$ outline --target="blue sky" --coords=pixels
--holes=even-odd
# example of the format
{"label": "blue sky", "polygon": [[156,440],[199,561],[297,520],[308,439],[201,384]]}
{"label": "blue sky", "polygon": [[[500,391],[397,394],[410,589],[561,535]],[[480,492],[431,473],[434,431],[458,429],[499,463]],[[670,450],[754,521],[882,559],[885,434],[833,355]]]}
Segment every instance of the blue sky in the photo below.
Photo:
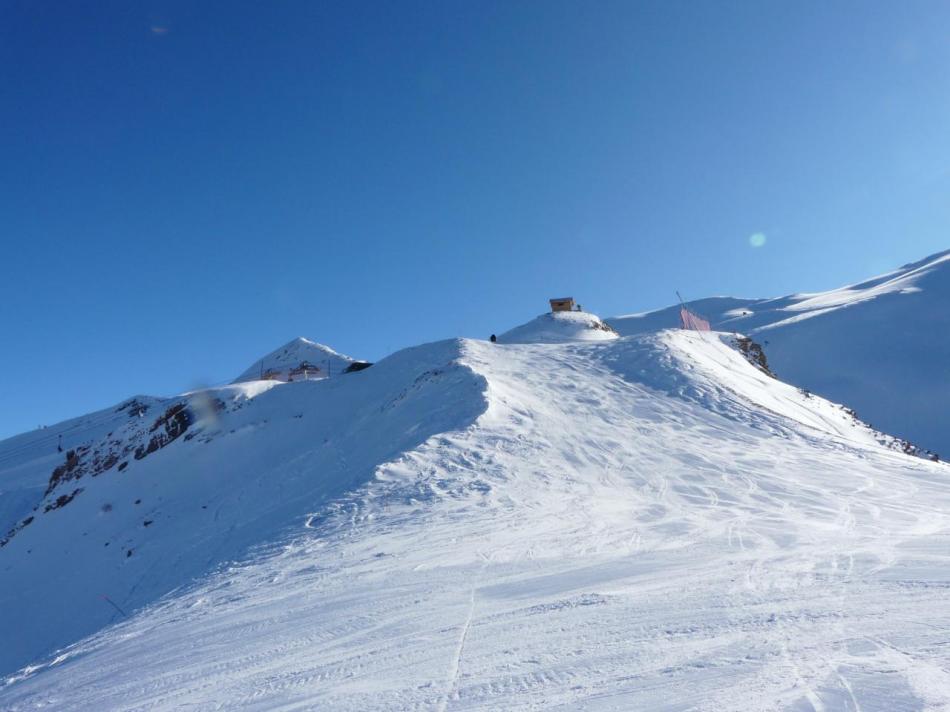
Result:
{"label": "blue sky", "polygon": [[0,7],[0,224],[5,248],[0,267],[0,403],[0,437],[107,406],[135,393],[166,395],[234,376],[263,353],[300,334],[371,361],[407,345],[458,335],[487,337],[545,311],[547,297],[569,294],[603,316],[667,306],[678,288],[688,299],[715,294],[765,296],[830,288],[879,273],[950,246],[950,5],[942,2],[397,2],[127,2],[68,3],[6,0]]}

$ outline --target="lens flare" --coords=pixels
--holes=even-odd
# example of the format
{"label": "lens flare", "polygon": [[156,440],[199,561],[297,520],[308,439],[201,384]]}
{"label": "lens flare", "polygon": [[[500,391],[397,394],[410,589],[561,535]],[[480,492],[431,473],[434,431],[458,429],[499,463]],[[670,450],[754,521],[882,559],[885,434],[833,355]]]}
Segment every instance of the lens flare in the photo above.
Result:
{"label": "lens flare", "polygon": [[756,248],[764,246],[766,243],[766,235],[761,232],[756,232],[749,237],[749,242],[750,246]]}

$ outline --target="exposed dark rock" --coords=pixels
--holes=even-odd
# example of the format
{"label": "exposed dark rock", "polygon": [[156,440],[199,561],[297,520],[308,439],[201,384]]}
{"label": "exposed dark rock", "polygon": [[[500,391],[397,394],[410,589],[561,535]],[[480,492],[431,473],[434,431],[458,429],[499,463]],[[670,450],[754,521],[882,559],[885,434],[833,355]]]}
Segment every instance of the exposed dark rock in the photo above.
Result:
{"label": "exposed dark rock", "polygon": [[43,512],[49,512],[61,508],[67,504],[83,491],[83,488],[77,488],[67,495],[67,494],[60,495],[56,500],[46,505]]}
{"label": "exposed dark rock", "polygon": [[81,446],[78,448],[67,451],[65,463],[55,468],[52,474],[45,494],[49,494],[61,481],[66,481],[81,476],[79,470],[83,457],[88,451],[88,446]]}
{"label": "exposed dark rock", "polygon": [[771,370],[768,365],[767,359],[762,346],[748,337],[737,335],[735,338],[735,344],[739,350],[750,363],[763,372],[773,378],[777,377]]}
{"label": "exposed dark rock", "polygon": [[164,447],[178,438],[194,423],[194,418],[186,403],[181,402],[165,410],[164,414],[157,419],[148,430],[152,433],[156,433],[146,445],[137,447],[134,453],[134,458],[140,460],[148,455]]}
{"label": "exposed dark rock", "polygon": [[145,415],[149,409],[148,405],[142,403],[135,398],[133,398],[120,405],[114,412],[118,412],[127,411],[130,418],[141,417]]}
{"label": "exposed dark rock", "polygon": [[[164,447],[184,434],[196,420],[186,401],[181,401],[171,406],[149,426],[147,433],[137,422],[125,426],[125,435],[112,440],[112,432],[92,450],[89,445],[81,445],[66,452],[65,461],[52,471],[44,497],[51,495],[54,490],[65,482],[79,479],[86,475],[97,476],[115,467],[120,471],[126,470],[129,462],[123,458],[131,454],[138,460]],[[115,412],[128,411],[131,417],[140,418],[150,407],[133,398],[117,408]],[[72,493],[61,495],[54,500],[45,502],[44,513],[58,509],[70,502],[83,488],[77,488]],[[0,541],[0,546],[4,546],[25,524],[20,523],[8,532],[5,538]],[[216,398],[213,407],[221,411],[226,405]],[[104,505],[103,512],[111,511],[111,505]],[[146,444],[140,444],[150,433],[151,437]]]}
{"label": "exposed dark rock", "polygon": [[96,476],[112,468],[119,460],[119,456],[113,452],[110,452],[101,459],[97,456],[93,462],[93,476]]}

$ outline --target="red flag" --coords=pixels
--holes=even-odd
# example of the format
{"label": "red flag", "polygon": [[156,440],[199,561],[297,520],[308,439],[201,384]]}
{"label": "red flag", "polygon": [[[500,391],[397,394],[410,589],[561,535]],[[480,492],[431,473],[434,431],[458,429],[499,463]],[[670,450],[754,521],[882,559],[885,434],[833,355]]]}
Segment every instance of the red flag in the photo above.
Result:
{"label": "red flag", "polygon": [[689,330],[702,331],[712,331],[708,321],[698,316],[682,306],[680,312],[681,324],[681,328]]}

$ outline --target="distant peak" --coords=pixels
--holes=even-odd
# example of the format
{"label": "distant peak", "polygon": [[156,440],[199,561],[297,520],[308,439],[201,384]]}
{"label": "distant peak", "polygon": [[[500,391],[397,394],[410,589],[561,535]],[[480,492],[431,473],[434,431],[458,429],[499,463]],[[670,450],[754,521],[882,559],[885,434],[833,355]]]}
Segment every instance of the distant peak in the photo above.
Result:
{"label": "distant peak", "polygon": [[350,357],[339,353],[330,347],[307,338],[298,336],[256,361],[243,372],[234,382],[240,382],[258,380],[269,380],[290,381],[304,379],[309,380],[330,377],[341,372],[355,360]]}
{"label": "distant peak", "polygon": [[335,355],[340,355],[333,349],[326,345],[301,336],[298,336],[285,344],[277,351],[284,350],[314,349],[326,352]]}

